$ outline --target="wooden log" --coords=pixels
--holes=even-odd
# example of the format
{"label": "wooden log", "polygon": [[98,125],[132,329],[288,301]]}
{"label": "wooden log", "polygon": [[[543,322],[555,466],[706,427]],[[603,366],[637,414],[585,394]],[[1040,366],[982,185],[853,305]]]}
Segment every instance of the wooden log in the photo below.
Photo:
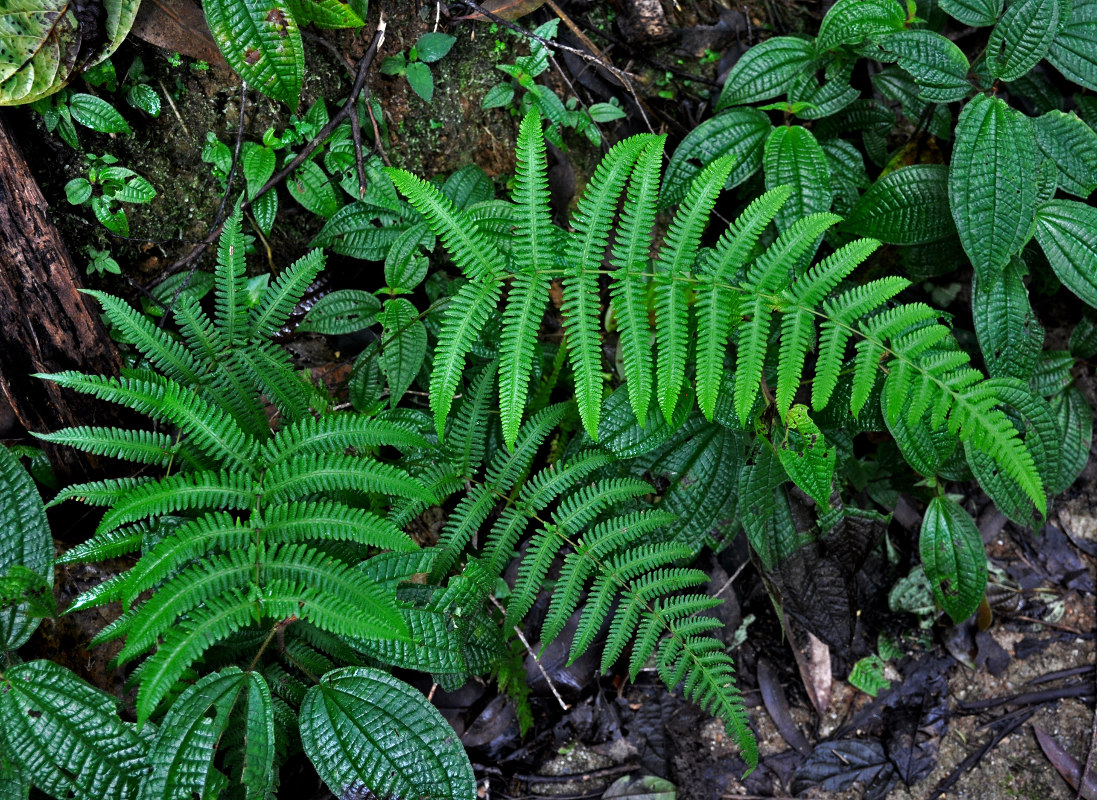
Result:
{"label": "wooden log", "polygon": [[[80,370],[87,373],[118,375],[122,361],[100,318],[95,301],[80,294],[80,277],[57,229],[47,214],[47,203],[4,118],[0,114],[0,404],[9,404],[19,425],[31,432],[50,432],[69,425],[120,425],[128,418],[122,409],[57,387],[54,383],[31,377],[34,373]],[[68,449],[46,445],[46,451],[62,484],[104,477],[100,459]]]}

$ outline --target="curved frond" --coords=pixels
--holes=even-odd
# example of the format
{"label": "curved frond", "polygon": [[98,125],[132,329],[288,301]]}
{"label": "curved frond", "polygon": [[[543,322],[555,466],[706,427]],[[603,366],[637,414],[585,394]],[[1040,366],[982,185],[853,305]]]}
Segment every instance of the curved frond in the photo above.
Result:
{"label": "curved frond", "polygon": [[315,496],[324,493],[340,491],[352,491],[419,500],[429,504],[434,502],[434,496],[422,484],[397,467],[365,458],[344,455],[340,453],[304,453],[277,463],[268,470],[264,484],[264,498],[267,503],[276,503]]}
{"label": "curved frond", "polygon": [[176,444],[171,436],[158,432],[102,427],[79,426],[59,430],[48,434],[34,434],[36,438],[56,444],[68,446],[97,455],[165,467],[172,460]]}

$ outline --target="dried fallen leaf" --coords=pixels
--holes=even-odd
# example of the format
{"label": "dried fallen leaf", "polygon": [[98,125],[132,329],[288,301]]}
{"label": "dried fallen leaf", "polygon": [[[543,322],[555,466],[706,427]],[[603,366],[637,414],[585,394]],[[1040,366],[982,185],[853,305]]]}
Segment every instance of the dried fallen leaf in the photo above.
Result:
{"label": "dried fallen leaf", "polygon": [[[544,4],[545,0],[486,0],[479,5],[486,11],[508,21],[513,21],[537,10]],[[480,20],[489,18],[482,14],[477,13],[461,18],[463,19]]]}
{"label": "dried fallen leaf", "polygon": [[227,64],[217,47],[209,30],[202,10],[190,0],[146,0],[141,6],[131,31],[138,38],[163,49],[180,53],[192,59],[227,68]]}

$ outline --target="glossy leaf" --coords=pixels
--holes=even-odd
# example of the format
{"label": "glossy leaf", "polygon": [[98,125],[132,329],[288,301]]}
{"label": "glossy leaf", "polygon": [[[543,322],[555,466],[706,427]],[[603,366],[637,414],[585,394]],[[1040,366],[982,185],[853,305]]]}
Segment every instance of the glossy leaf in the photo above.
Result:
{"label": "glossy leaf", "polygon": [[744,53],[729,72],[715,107],[719,111],[729,107],[771,99],[786,93],[796,78],[815,63],[815,49],[810,41],[793,37],[774,37],[753,46]]}
{"label": "glossy leaf", "polygon": [[1097,308],[1097,209],[1076,201],[1058,200],[1044,204],[1036,216],[1036,237],[1055,273],[1063,283],[1081,299],[1092,307]]}
{"label": "glossy leaf", "polygon": [[1044,331],[1031,307],[1023,278],[1026,272],[1023,261],[1015,256],[1000,274],[986,278],[975,277],[973,282],[972,311],[976,334],[991,377],[1009,377],[1027,381],[1034,371],[1044,339]]}
{"label": "glossy leaf", "polygon": [[900,30],[906,21],[906,8],[897,0],[837,0],[822,19],[816,41],[816,49],[821,52],[846,44],[858,44],[868,37]]}
{"label": "glossy leaf", "polygon": [[85,93],[76,93],[71,96],[69,106],[72,115],[75,120],[85,126],[99,132],[106,133],[132,133],[128,124],[118,111],[109,103],[101,98]]}
{"label": "glossy leaf", "polygon": [[992,76],[1005,81],[1016,80],[1031,70],[1047,53],[1059,30],[1060,0],[1014,0],[991,33],[987,46],[986,62]]}
{"label": "glossy leaf", "polygon": [[767,190],[787,184],[793,188],[788,200],[776,217],[776,223],[779,230],[787,229],[793,222],[813,213],[828,211],[832,200],[829,166],[826,157],[814,136],[808,129],[800,126],[783,126],[773,129],[766,140],[764,155],[765,181]]}
{"label": "glossy leaf", "polygon": [[[5,576],[13,566],[26,567],[41,576],[49,586],[53,585],[53,544],[44,508],[33,481],[26,471],[6,446],[0,446],[0,532],[0,577]],[[25,607],[0,608],[0,651],[14,651],[27,641],[41,620],[27,616]]]}
{"label": "glossy leaf", "polygon": [[392,298],[386,302],[384,310],[378,317],[383,327],[380,356],[381,367],[389,381],[390,403],[394,407],[414,381],[423,365],[427,347],[427,332],[419,318],[418,311],[411,302],[403,298]]}
{"label": "glossy leaf", "polygon": [[886,174],[871,185],[847,217],[842,227],[855,234],[872,237],[889,244],[921,244],[946,238],[954,234],[955,229],[948,211],[948,168],[942,165],[920,164],[899,168]]}
{"label": "glossy leaf", "polygon": [[923,29],[906,29],[880,37],[876,40],[882,55],[881,60],[896,61],[900,67],[912,75],[919,88],[919,96],[926,101],[946,103],[963,99],[971,91],[971,85],[967,78],[969,63],[967,58],[956,44],[939,34]]}
{"label": "glossy leaf", "polygon": [[304,55],[301,35],[291,10],[285,0],[205,0],[204,8],[209,28],[218,47],[228,63],[247,83],[273,99],[282,101],[295,110],[298,104],[304,73]]}
{"label": "glossy leaf", "polygon": [[1055,37],[1047,54],[1048,61],[1067,78],[1093,91],[1097,91],[1097,0],[1072,0],[1070,16]]}
{"label": "glossy leaf", "polygon": [[1004,6],[1004,0],[940,0],[939,4],[942,10],[962,23],[978,27],[993,25],[1001,14]]}
{"label": "glossy leaf", "polygon": [[923,519],[919,544],[923,567],[932,587],[935,599],[956,624],[961,623],[973,614],[982,600],[986,589],[987,571],[986,555],[978,529],[968,513],[952,497],[938,497],[932,498]]}
{"label": "glossy leaf", "polygon": [[683,200],[691,183],[704,166],[725,155],[732,154],[738,157],[725,186],[726,190],[740,184],[761,167],[764,142],[772,127],[767,116],[756,109],[745,108],[726,111],[694,128],[682,141],[671,157],[663,181],[660,198],[660,206],[666,208]]}
{"label": "glossy leaf", "polygon": [[1081,389],[1076,386],[1071,386],[1051,399],[1050,405],[1064,435],[1059,473],[1054,482],[1048,487],[1049,491],[1057,493],[1064,491],[1080,476],[1089,459],[1093,433],[1093,410]]}
{"label": "glossy leaf", "polygon": [[1029,120],[1006,105],[1002,100],[979,94],[965,107],[958,121],[952,161],[949,168],[949,195],[952,212],[964,249],[980,277],[989,279],[1000,271],[1012,255],[1019,251],[1030,235],[1035,214],[1037,149]]}
{"label": "glossy leaf", "polygon": [[299,713],[302,746],[328,788],[338,795],[370,793],[378,797],[451,798],[455,800],[475,800],[476,784],[471,765],[457,735],[442,716],[418,691],[392,676],[376,669],[348,667],[329,672],[307,692]]}
{"label": "glossy leaf", "polygon": [[1039,147],[1055,164],[1059,172],[1059,188],[1083,199],[1087,198],[1097,187],[1097,132],[1072,112],[1051,111],[1033,119],[1033,127]]}

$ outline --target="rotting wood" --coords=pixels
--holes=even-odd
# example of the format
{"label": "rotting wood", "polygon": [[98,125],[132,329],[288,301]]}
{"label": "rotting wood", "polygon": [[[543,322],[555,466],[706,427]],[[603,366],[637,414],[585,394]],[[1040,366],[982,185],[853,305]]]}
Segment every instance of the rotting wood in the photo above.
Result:
{"label": "rotting wood", "polygon": [[[44,432],[71,425],[120,425],[125,421],[114,407],[61,389],[54,384],[32,377],[34,373],[78,370],[95,374],[117,375],[122,363],[92,300],[79,294],[80,277],[57,229],[49,217],[45,199],[11,133],[11,127],[0,114],[0,405],[9,405],[18,424],[29,431]],[[66,483],[104,475],[99,459],[64,447],[44,446],[60,480]]]}

